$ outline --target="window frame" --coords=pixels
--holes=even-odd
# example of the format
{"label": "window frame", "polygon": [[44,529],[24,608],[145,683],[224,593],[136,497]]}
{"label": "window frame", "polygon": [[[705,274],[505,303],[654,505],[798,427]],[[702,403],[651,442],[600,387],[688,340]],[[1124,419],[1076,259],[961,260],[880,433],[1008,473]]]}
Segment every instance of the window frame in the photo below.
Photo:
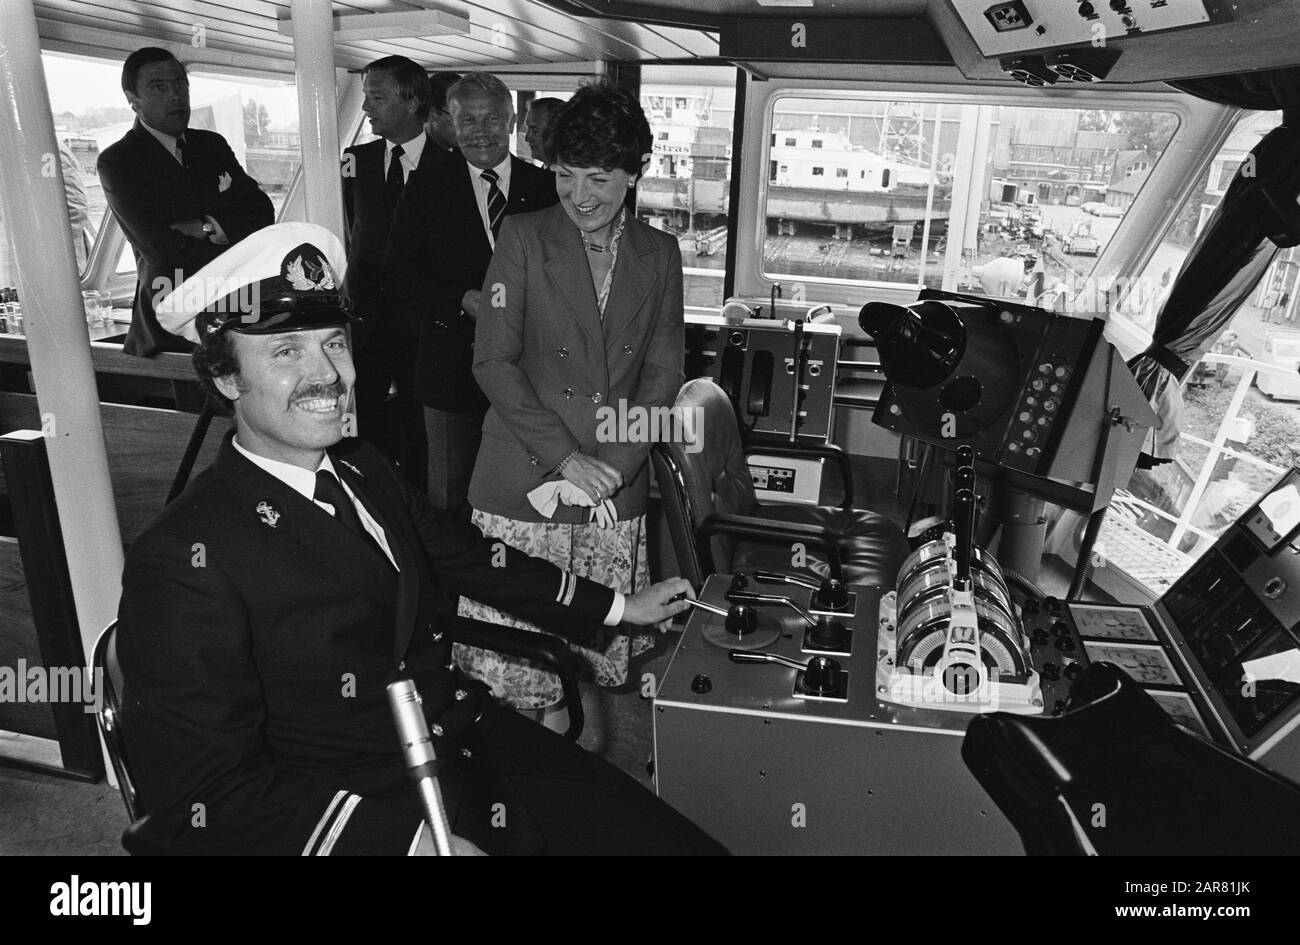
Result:
{"label": "window frame", "polygon": [[[1164,86],[1136,86],[1121,92],[1111,89],[1029,89],[978,84],[926,83],[924,90],[904,89],[897,84],[877,81],[840,82],[828,91],[823,80],[774,78],[761,83],[747,82],[744,139],[763,143],[757,154],[743,156],[743,164],[732,171],[743,176],[751,172],[750,161],[766,169],[775,130],[774,112],[781,98],[815,98],[836,101],[907,101],[919,104],[986,105],[1166,111],[1175,115],[1179,124],[1145,185],[1093,269],[1093,278],[1111,280],[1140,270],[1176,214],[1172,209],[1185,201],[1197,177],[1225,139],[1237,109],[1199,100]],[[914,300],[918,289],[908,285],[763,273],[762,264],[767,221],[765,212],[770,184],[765,172],[757,177],[759,187],[742,189],[737,214],[735,293],[740,296],[765,297],[775,281],[804,284],[807,299],[852,307],[854,314],[867,298],[903,302]],[[842,325],[851,336],[862,337],[855,319],[840,311]]]}

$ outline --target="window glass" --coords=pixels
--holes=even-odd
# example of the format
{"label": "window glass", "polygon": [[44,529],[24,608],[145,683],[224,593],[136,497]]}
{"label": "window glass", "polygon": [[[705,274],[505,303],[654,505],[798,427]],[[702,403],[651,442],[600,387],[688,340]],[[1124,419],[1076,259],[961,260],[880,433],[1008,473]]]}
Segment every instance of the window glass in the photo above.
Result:
{"label": "window glass", "polygon": [[[1182,389],[1184,405],[1177,459],[1150,470],[1138,470],[1116,499],[1129,514],[1108,515],[1101,536],[1108,561],[1142,581],[1154,595],[1164,592],[1285,470],[1300,460],[1300,331],[1296,330],[1297,292],[1300,287],[1300,258],[1295,249],[1281,250],[1241,308],[1186,377]],[[1278,112],[1245,112],[1140,273],[1114,305],[1110,314],[1147,344],[1158,313],[1195,240],[1248,153],[1268,131],[1282,122]],[[1148,546],[1153,538],[1164,547],[1152,558]]]}
{"label": "window glass", "polygon": [[[95,167],[100,152],[120,139],[133,125],[135,118],[120,87],[121,61],[47,54],[42,56],[65,178],[76,177],[81,186],[68,185],[70,219],[81,264],[103,226],[108,209]],[[279,212],[300,162],[296,90],[292,82],[219,76],[203,72],[200,66],[190,66],[191,127],[217,131],[224,136],[244,167],[261,185]],[[16,285],[17,275],[8,234],[0,231],[0,285]],[[124,249],[114,270],[120,274],[133,274],[136,262],[128,244]],[[69,155],[75,166],[69,175]]]}
{"label": "window glass", "polygon": [[649,170],[638,187],[638,217],[651,225],[677,236],[683,257],[685,304],[719,309],[722,301],[735,101],[734,70],[728,68],[647,66],[642,69],[641,103],[656,137]]}
{"label": "window glass", "polygon": [[[1167,113],[875,100],[835,93],[822,98],[783,96],[774,100],[762,272],[776,281],[845,280],[920,286],[1032,299],[1060,307],[1079,291],[1177,127],[1177,118]],[[948,245],[951,214],[962,214],[962,245]],[[825,170],[833,156],[834,174]]]}

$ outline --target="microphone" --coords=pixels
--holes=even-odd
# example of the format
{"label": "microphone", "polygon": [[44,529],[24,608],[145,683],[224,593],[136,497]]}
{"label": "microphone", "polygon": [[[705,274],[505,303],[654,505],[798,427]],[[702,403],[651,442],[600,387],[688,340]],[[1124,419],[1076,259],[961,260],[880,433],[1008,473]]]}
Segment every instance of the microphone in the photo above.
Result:
{"label": "microphone", "polygon": [[421,699],[413,680],[401,680],[387,685],[389,700],[400,742],[409,772],[416,785],[438,856],[452,856],[451,830],[446,815],[436,773],[436,757],[421,706]]}

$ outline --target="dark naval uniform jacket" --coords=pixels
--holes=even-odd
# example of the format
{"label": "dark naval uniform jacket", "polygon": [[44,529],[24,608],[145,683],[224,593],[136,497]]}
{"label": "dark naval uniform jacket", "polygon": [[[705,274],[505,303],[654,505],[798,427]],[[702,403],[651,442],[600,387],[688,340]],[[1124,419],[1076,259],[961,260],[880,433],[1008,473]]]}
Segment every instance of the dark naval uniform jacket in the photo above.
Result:
{"label": "dark naval uniform jacket", "polygon": [[[242,168],[223,136],[214,132],[191,128],[184,133],[187,166],[183,166],[137,119],[135,126],[100,155],[97,166],[107,202],[135,252],[137,268],[137,283],[131,323],[123,349],[129,354],[152,356],[161,351],[190,351],[193,344],[160,328],[154,312],[154,302],[248,234],[274,223],[274,208],[269,198]],[[219,223],[230,243],[220,244],[188,236],[170,228],[170,223],[210,216]]]}
{"label": "dark naval uniform jacket", "polygon": [[[238,454],[227,437],[215,461],[131,546],[124,573],[118,649],[124,678],[123,715],[129,757],[153,843],[179,853],[405,853],[421,823],[416,794],[406,773],[385,690],[395,678],[411,678],[419,688],[443,769],[440,774],[454,831],[468,837],[476,834],[456,812],[467,781],[488,779],[463,754],[539,778],[564,778],[537,744],[542,736],[563,741],[493,704],[482,687],[451,669],[451,647],[442,630],[453,617],[448,592],[467,593],[580,642],[596,632],[613,604],[613,592],[493,541],[432,507],[367,443],[349,439],[330,452],[336,471],[381,525],[401,573],[371,546],[309,500]],[[486,795],[511,805],[512,823],[527,816],[527,804],[512,804],[509,782],[481,786]],[[504,745],[492,733],[512,726],[538,735]],[[493,729],[493,713],[519,720]],[[647,805],[664,806],[640,788]]]}

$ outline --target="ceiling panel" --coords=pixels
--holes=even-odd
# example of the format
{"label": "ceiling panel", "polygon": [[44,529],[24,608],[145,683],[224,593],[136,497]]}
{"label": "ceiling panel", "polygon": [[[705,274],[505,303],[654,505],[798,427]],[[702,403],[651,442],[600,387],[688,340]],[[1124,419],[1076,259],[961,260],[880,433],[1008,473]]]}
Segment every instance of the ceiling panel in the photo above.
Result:
{"label": "ceiling panel", "polygon": [[[352,0],[334,3],[335,14],[406,11],[428,7],[469,18],[470,34],[340,43],[336,48],[336,63],[354,70],[383,55],[402,54],[432,68],[520,66],[605,60],[654,61],[717,56],[717,36],[694,30],[588,17],[558,10],[538,0],[479,0],[475,2],[398,3],[393,0]],[[284,72],[292,60],[292,40],[278,32],[278,19],[289,16],[290,4],[263,0],[35,0],[36,12],[45,34],[65,47],[82,32],[88,45],[119,49],[156,43],[189,45],[196,24],[205,27],[206,51],[194,50],[188,58],[197,61],[234,56],[278,59],[267,71]],[[105,43],[105,34],[115,34],[111,42]]]}

